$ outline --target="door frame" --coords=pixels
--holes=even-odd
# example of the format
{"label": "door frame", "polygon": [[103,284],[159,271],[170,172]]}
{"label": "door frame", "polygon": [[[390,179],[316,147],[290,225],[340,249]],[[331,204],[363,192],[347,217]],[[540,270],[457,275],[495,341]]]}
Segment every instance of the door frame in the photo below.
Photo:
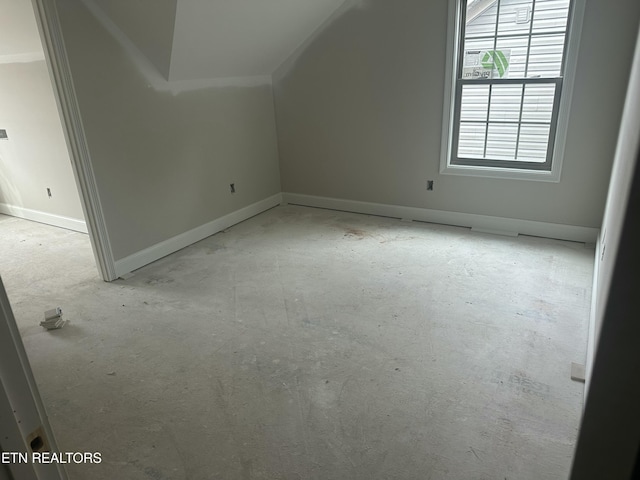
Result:
{"label": "door frame", "polygon": [[96,263],[101,277],[106,281],[112,281],[117,278],[114,259],[110,243],[95,175],[92,165],[79,107],[56,6],[56,0],[32,0],[33,7],[58,108],[76,182]]}

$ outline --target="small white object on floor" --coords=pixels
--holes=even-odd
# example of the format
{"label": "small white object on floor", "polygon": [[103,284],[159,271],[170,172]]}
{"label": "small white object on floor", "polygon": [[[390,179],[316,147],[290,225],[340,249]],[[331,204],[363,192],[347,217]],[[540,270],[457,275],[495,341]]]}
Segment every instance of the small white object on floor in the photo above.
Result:
{"label": "small white object on floor", "polygon": [[62,310],[60,307],[56,307],[56,308],[45,311],[44,315],[45,319],[44,321],[40,322],[41,326],[48,330],[55,329],[59,329],[63,327],[67,322],[62,317]]}
{"label": "small white object on floor", "polygon": [[585,366],[586,365],[579,364],[572,362],[571,365],[571,379],[577,381],[581,382],[585,382],[586,375]]}
{"label": "small white object on floor", "polygon": [[47,320],[57,317],[61,317],[62,313],[62,311],[60,307],[56,307],[56,308],[45,311],[44,316],[46,321]]}

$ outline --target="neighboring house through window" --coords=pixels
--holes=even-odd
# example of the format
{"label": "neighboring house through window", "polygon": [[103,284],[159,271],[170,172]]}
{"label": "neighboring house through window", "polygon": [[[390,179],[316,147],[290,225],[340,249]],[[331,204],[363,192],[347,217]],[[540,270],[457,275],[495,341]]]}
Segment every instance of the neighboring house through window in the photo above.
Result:
{"label": "neighboring house through window", "polygon": [[443,173],[452,173],[559,181],[560,172],[578,37],[582,7],[576,12],[577,5],[585,0],[451,0],[448,79],[446,96],[442,168]]}

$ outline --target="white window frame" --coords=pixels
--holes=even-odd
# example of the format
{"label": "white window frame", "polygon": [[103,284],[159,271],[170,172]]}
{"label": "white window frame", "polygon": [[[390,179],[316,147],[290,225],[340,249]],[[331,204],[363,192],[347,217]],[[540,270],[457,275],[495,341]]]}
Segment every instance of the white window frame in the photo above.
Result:
{"label": "white window frame", "polygon": [[459,21],[462,5],[462,0],[449,0],[445,76],[445,84],[440,169],[440,174],[496,178],[528,180],[550,182],[559,182],[561,174],[563,160],[564,156],[569,114],[577,65],[578,53],[586,0],[573,0],[573,5],[570,11],[569,32],[565,55],[563,86],[559,106],[551,164],[551,170],[532,170],[528,169],[451,164],[452,145],[454,129],[455,93],[456,80],[455,75],[457,57],[460,46],[460,28]]}

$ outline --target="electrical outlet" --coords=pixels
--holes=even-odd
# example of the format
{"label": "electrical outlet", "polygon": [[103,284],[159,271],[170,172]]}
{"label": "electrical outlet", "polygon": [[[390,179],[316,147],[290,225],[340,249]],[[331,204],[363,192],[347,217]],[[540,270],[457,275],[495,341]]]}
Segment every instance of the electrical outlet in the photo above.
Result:
{"label": "electrical outlet", "polygon": [[427,183],[427,190],[429,191],[433,191],[434,189],[434,181],[432,180],[428,180]]}

